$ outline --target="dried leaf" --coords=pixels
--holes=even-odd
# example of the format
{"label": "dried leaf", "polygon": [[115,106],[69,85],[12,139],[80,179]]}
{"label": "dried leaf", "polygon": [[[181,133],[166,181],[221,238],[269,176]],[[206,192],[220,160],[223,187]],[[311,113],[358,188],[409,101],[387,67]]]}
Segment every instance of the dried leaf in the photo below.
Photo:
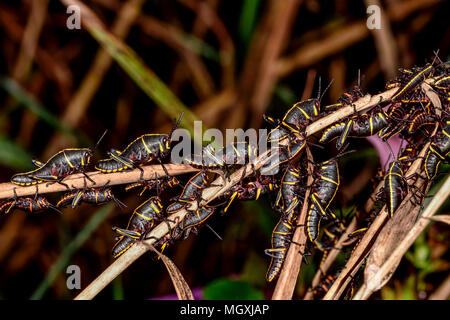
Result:
{"label": "dried leaf", "polygon": [[441,222],[445,223],[450,224],[450,215],[437,215],[439,216],[435,216],[428,218],[428,219],[439,222]]}
{"label": "dried leaf", "polygon": [[157,250],[150,244],[146,244],[159,256],[165,265],[174,285],[177,295],[180,300],[194,300],[194,298],[191,290],[181,273],[177,267],[172,261],[172,260]]}

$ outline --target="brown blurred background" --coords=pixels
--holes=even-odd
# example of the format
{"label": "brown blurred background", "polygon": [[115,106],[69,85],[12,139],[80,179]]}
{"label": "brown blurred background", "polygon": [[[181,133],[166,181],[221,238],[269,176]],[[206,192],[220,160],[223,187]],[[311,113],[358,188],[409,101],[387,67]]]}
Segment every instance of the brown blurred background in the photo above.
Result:
{"label": "brown blurred background", "polygon": [[[399,67],[406,68],[431,62],[437,49],[442,60],[448,60],[450,41],[449,2],[444,0],[332,1],[304,0],[245,0],[241,1],[199,0],[164,1],[160,0],[90,0],[83,2],[116,38],[124,41],[194,115],[210,128],[258,128],[267,126],[262,119],[263,112],[278,118],[296,101],[318,95],[319,76],[322,90],[333,80],[321,103],[333,103],[342,93],[358,83],[358,71],[363,92],[374,93],[383,90],[385,81],[396,76]],[[8,181],[12,173],[30,169],[31,158],[45,160],[62,148],[73,146],[93,146],[105,129],[110,130],[95,154],[98,160],[112,147],[120,149],[137,136],[151,132],[169,132],[173,118],[148,96],[85,28],[70,30],[65,26],[69,16],[63,3],[56,0],[22,0],[0,4],[0,102],[0,149],[1,181]],[[66,209],[63,215],[52,212],[32,216],[19,211],[0,218],[0,299],[22,298],[71,299],[80,291],[66,288],[66,265],[77,264],[82,270],[82,288],[89,283],[112,262],[111,251],[114,242],[113,225],[125,226],[132,208],[144,200],[117,189],[117,193],[129,208],[128,212],[115,207],[82,206],[74,210]],[[207,229],[168,249],[167,253],[179,267],[191,287],[211,288],[217,279],[238,279],[250,293],[242,298],[269,297],[273,286],[265,284],[264,275],[269,259],[262,251],[270,246],[270,235],[277,218],[271,210],[268,197],[260,201],[234,205],[225,217],[218,214],[209,224],[225,239],[221,242]],[[410,280],[411,275],[417,274],[417,263],[412,262],[399,269],[400,274],[388,289],[373,298],[423,298],[439,284],[448,269],[447,249],[448,229],[433,225],[440,237],[424,239],[433,269],[420,279]],[[166,295],[175,292],[161,262],[148,254],[136,262],[100,294],[99,299],[148,298]],[[345,209],[379,165],[371,152],[365,166],[360,158],[346,164],[360,169],[344,176],[342,193],[337,198]],[[366,25],[366,7],[373,3],[382,8],[382,29],[370,31]],[[304,269],[296,293],[302,296],[315,270],[316,256]],[[364,151],[371,147],[366,141],[358,141],[356,146]],[[48,274],[56,262],[60,264],[54,275]],[[404,296],[409,281],[413,281],[412,289]],[[206,297],[218,297],[210,290]]]}

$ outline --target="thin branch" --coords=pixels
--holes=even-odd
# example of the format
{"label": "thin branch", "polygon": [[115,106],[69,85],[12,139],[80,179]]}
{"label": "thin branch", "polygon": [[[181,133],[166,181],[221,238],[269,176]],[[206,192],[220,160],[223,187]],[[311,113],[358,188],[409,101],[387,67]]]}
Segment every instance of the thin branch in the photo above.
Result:
{"label": "thin branch", "polygon": [[[329,252],[324,262],[320,266],[314,277],[310,287],[312,289],[319,284],[322,277],[326,274],[328,270],[332,265],[341,250],[344,246],[343,244],[348,240],[348,236],[356,229],[357,224],[356,217],[354,217],[338,241]],[[304,300],[313,300],[313,293],[310,289],[305,295]]]}
{"label": "thin branch", "polygon": [[447,300],[450,296],[450,275],[449,275],[436,290],[429,296],[428,300]]}
{"label": "thin branch", "polygon": [[[97,183],[95,185],[84,177],[84,175],[80,173],[71,175],[65,178],[62,182],[66,184],[70,187],[70,190],[84,188],[85,180],[88,187],[101,187],[106,185],[110,186],[114,185],[132,183],[140,180],[141,172],[138,168],[133,170],[106,174],[99,171],[89,172],[85,174]],[[0,199],[9,198],[13,198],[15,188],[17,196],[22,196],[35,195],[37,190],[39,194],[40,194],[64,191],[68,191],[64,185],[57,183],[47,184],[49,183],[43,183],[32,186],[23,187],[12,183],[0,183]],[[145,180],[149,180],[166,176],[165,172],[160,164],[141,167],[144,172],[142,178]],[[182,164],[164,164],[165,167],[170,175],[178,175],[197,171],[199,170],[188,165]]]}
{"label": "thin branch", "polygon": [[[304,227],[297,227],[293,236],[291,245],[287,253],[286,258],[274,291],[272,296],[272,300],[287,300],[292,298],[303,259],[306,250],[307,236]],[[302,226],[306,225],[307,213],[309,206],[309,197],[311,190],[311,186],[306,191],[305,198],[299,218],[296,224]],[[312,174],[313,172],[313,159],[309,148],[306,149],[308,160],[308,174],[307,187],[312,185],[314,179]]]}

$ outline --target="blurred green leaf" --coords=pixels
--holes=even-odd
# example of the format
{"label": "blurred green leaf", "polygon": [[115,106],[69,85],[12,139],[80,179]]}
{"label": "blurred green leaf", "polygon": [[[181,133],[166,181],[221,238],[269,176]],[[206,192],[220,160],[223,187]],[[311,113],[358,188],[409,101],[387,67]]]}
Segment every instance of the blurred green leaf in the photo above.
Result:
{"label": "blurred green leaf", "polygon": [[409,276],[406,282],[402,288],[402,300],[414,300],[416,299],[415,292],[415,275],[410,275],[412,276]]}
{"label": "blurred green leaf", "polygon": [[257,201],[252,201],[244,202],[243,205],[246,206],[246,211],[258,213],[257,218],[258,223],[261,228],[264,232],[267,237],[271,237],[272,232],[276,224],[278,219],[274,211],[271,209],[269,204],[266,204],[261,200]]}
{"label": "blurred green leaf", "polygon": [[215,62],[220,62],[220,57],[219,53],[216,48],[208,44],[201,39],[192,35],[193,34],[183,33],[181,38],[179,36],[179,41],[187,48],[196,53],[202,56]]}
{"label": "blurred green leaf", "polygon": [[339,158],[339,161],[342,166],[349,162],[354,161],[360,161],[364,160],[369,163],[373,165],[378,165],[379,163],[378,156],[376,150],[372,148],[366,148],[368,149],[358,150],[358,152],[354,152],[347,154],[341,158]]}
{"label": "blurred green leaf", "polygon": [[204,296],[206,300],[261,300],[264,298],[262,292],[254,289],[248,282],[240,280],[224,279],[219,279],[214,281],[207,285],[204,289]]}
{"label": "blurred green leaf", "polygon": [[113,300],[124,300],[124,294],[123,283],[121,275],[120,275],[115,279],[113,280],[111,284],[112,286],[112,294]]}
{"label": "blurred green leaf", "polygon": [[240,279],[249,283],[249,284],[263,288],[266,284],[265,279],[266,269],[270,260],[268,255],[266,261],[260,255],[253,251],[249,251],[248,257],[242,270]]}
{"label": "blurred green leaf", "polygon": [[24,170],[32,169],[33,167],[31,160],[32,158],[25,149],[18,145],[12,141],[0,135],[0,164],[10,167],[15,169]]}
{"label": "blurred green leaf", "polygon": [[310,256],[305,256],[305,259],[309,260],[307,265],[303,259],[300,271],[300,278],[302,282],[309,285],[312,281],[314,277],[317,270],[317,266],[316,264]]}
{"label": "blurred green leaf", "polygon": [[298,98],[296,94],[294,93],[292,89],[284,85],[280,84],[278,84],[275,88],[275,94],[282,102],[288,106],[290,106],[297,102]]}
{"label": "blurred green leaf", "polygon": [[[421,215],[423,211],[426,208],[433,197],[431,196],[435,195],[444,183],[447,177],[447,175],[441,173],[446,173],[450,172],[450,165],[446,164],[442,164],[439,169],[438,174],[435,178],[435,181],[433,185],[430,189],[424,201],[423,206],[424,209],[421,210]],[[449,207],[450,207],[450,199],[447,199],[440,207],[436,213],[436,215],[441,214],[439,213],[447,212]]]}
{"label": "blurred green leaf", "polygon": [[258,9],[260,5],[260,0],[244,0],[242,6],[241,13],[239,21],[239,37],[242,44],[248,45],[250,41],[256,24]]}
{"label": "blurred green leaf", "polygon": [[422,232],[416,240],[411,250],[410,250],[404,255],[409,261],[413,263],[415,267],[425,273],[425,274],[433,272],[434,268],[431,262],[431,250],[429,246],[426,241],[426,237],[425,232]]}
{"label": "blurred green leaf", "polygon": [[115,205],[111,204],[107,204],[100,208],[91,218],[84,227],[75,237],[63,251],[53,265],[45,278],[34,292],[30,298],[32,300],[37,300],[41,299],[54,280],[69,263],[72,256],[86,241],[97,228],[108,216],[112,211]]}
{"label": "blurred green leaf", "polygon": [[391,288],[387,286],[385,286],[381,288],[381,294],[382,300],[395,300],[396,298],[395,291]]}

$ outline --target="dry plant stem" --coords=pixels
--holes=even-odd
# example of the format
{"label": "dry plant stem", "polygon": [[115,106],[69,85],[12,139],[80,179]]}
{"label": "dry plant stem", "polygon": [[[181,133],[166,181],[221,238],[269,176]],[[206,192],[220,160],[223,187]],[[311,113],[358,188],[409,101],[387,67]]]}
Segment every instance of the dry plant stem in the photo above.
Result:
{"label": "dry plant stem", "polygon": [[379,0],[365,0],[366,7],[373,5],[377,6],[380,10],[381,29],[370,29],[375,41],[375,45],[378,52],[378,57],[380,61],[380,66],[384,73],[386,79],[390,79],[395,77],[396,71],[396,67],[398,64],[398,53],[396,41],[391,28],[390,21],[386,14],[384,9]]}
{"label": "dry plant stem", "polygon": [[[108,183],[108,186],[131,183],[139,181],[141,172],[138,168],[133,170],[106,174],[98,171],[88,172],[87,175],[97,183],[94,185],[81,174],[74,174],[67,177],[62,182],[68,185],[72,191],[72,189],[80,189],[84,188],[85,179],[88,187],[102,187]],[[0,183],[0,199],[9,198],[14,197],[14,188],[16,191],[17,196],[27,196],[36,194],[36,186],[38,189],[38,193],[40,194],[64,191],[68,191],[66,187],[58,183],[53,183],[49,185],[45,183],[24,187],[11,183]],[[165,172],[161,165],[159,164],[140,167],[144,170],[143,178],[144,180],[148,180],[166,176]],[[178,175],[198,171],[198,170],[189,165],[181,164],[164,164],[164,166],[170,175]]]}
{"label": "dry plant stem", "polygon": [[429,296],[428,300],[447,300],[450,296],[450,274],[435,291]]}
{"label": "dry plant stem", "polygon": [[[353,254],[347,262],[343,270],[331,287],[325,296],[323,300],[338,299],[351,279],[356,273],[371,249],[371,248],[383,226],[384,226],[388,218],[386,206],[384,206],[378,216],[363,237]],[[438,112],[441,107],[440,100],[436,98],[436,94],[432,91],[428,85],[434,82],[434,78],[429,78],[421,84],[421,87],[424,92],[430,99]],[[408,177],[415,173],[420,171],[423,160],[422,160],[431,142],[427,142],[421,151],[418,158],[411,166],[408,170],[405,176]],[[402,202],[399,209],[407,202],[411,201],[411,194],[408,194]],[[369,210],[373,203],[372,196],[367,202],[365,208]],[[437,124],[432,134],[433,137],[439,128]],[[378,191],[382,185],[381,181],[377,188]]]}
{"label": "dry plant stem", "polygon": [[[143,244],[137,243],[115,261],[101,274],[82,292],[75,299],[91,299],[94,297],[133,262],[146,252]],[[368,95],[364,96],[354,103],[354,107],[350,106],[345,107],[329,115],[314,122],[306,128],[306,136],[309,136],[348,116],[353,113],[355,108],[359,111],[368,109],[376,105],[381,101],[389,100],[396,92],[399,88],[394,88],[374,96]],[[224,183],[222,178],[219,178],[211,184],[220,185],[223,183],[223,186],[210,187],[204,190],[201,197],[206,200],[205,203],[207,203],[226,191],[241,180],[244,167],[248,176],[253,172],[252,165],[253,164],[255,171],[262,167],[264,163],[270,159],[269,151],[260,156],[251,164],[248,164],[231,175],[230,180]],[[156,239],[160,239],[166,235],[169,230],[166,223],[161,223],[149,233],[148,238],[144,243],[153,244]],[[175,219],[181,220],[187,212],[183,210],[167,218],[173,221]]]}
{"label": "dry plant stem", "polygon": [[421,218],[416,223],[399,245],[393,252],[382,266],[375,272],[373,272],[369,281],[362,286],[355,296],[355,299],[367,299],[374,292],[380,289],[380,284],[385,283],[393,274],[401,259],[423,230],[427,227],[430,222],[429,218],[433,216],[449,196],[450,194],[450,176],[449,176],[424,211]]}
{"label": "dry plant stem", "polygon": [[[295,71],[315,64],[332,55],[343,51],[347,48],[365,39],[370,35],[370,31],[367,27],[365,20],[346,25],[337,30],[333,30],[333,32],[329,32],[327,36],[314,42],[309,42],[299,48],[294,52],[287,55],[278,60],[276,68],[279,78],[288,76]],[[410,0],[408,1],[401,1],[393,3],[388,7],[387,14],[388,18],[393,22],[402,21],[414,12],[422,10],[422,12],[444,1],[440,0]]]}
{"label": "dry plant stem", "polygon": [[205,25],[209,27],[216,37],[220,47],[220,62],[222,70],[222,88],[232,87],[234,83],[235,61],[234,57],[235,51],[233,40],[223,22],[217,13],[211,5],[204,1],[183,0],[179,0],[180,3],[197,13],[198,18],[202,20]]}
{"label": "dry plant stem", "polygon": [[[147,235],[147,239],[134,245],[117,259],[101,274],[74,299],[79,300],[87,300],[93,298],[132,263],[151,248],[145,244],[153,245],[157,239],[161,239],[168,234],[169,230],[168,225],[172,229],[177,225],[178,221],[181,221],[187,212],[184,209],[168,217],[167,222],[161,223],[157,226]],[[199,205],[207,204],[219,195],[227,190],[240,181],[243,174],[243,170],[246,170],[246,176],[252,174],[251,164],[248,164],[231,175],[229,180],[225,181],[220,177],[211,183],[216,186],[205,189],[202,193],[202,198],[206,201]],[[270,159],[269,151],[268,151],[254,160],[253,164],[256,170],[262,167],[264,163]]]}
{"label": "dry plant stem", "polygon": [[[357,224],[356,218],[354,217],[346,229],[344,233],[340,238],[336,244],[330,251],[327,257],[316,273],[311,284],[310,288],[313,288],[319,284],[320,280],[327,272],[329,268],[330,268],[337,257],[340,251],[343,247],[343,243],[347,241],[349,234],[353,232],[356,228]],[[313,293],[310,289],[305,295],[304,300],[313,300]]]}
{"label": "dry plant stem", "polygon": [[176,266],[173,261],[163,254],[158,251],[154,246],[147,244],[153,252],[154,251],[163,262],[171,278],[173,284],[175,288],[179,300],[194,300],[192,292],[184,278],[179,270]]}
{"label": "dry plant stem", "polygon": [[[371,249],[370,255],[367,260],[364,271],[364,285],[368,282],[372,281],[373,277],[373,273],[377,271],[386,261],[391,256],[393,252],[399,245],[409,231],[410,231],[414,224],[420,211],[420,206],[416,205],[411,201],[405,201],[393,217],[389,219],[377,237]],[[422,181],[418,181],[413,184],[421,189],[427,184]],[[382,288],[390,278],[386,278],[384,282],[377,285],[378,288]],[[430,184],[427,185],[429,186],[425,189],[424,194],[427,194]],[[394,271],[398,265],[396,265],[391,267]],[[354,299],[359,299],[356,295]]]}
{"label": "dry plant stem", "polygon": [[439,215],[437,216],[429,218],[434,221],[439,222],[445,223],[450,225],[450,215]]}
{"label": "dry plant stem", "polygon": [[[292,238],[292,242],[290,246],[278,280],[272,296],[272,300],[287,300],[292,298],[303,259],[306,248],[307,238],[305,230],[307,212],[309,205],[309,201],[305,200],[303,204],[299,218],[296,222],[296,224],[302,226],[296,228]],[[309,148],[306,149],[308,160],[308,176],[307,185],[310,186],[312,185],[314,179],[312,174],[313,170],[313,158]],[[305,199],[310,199],[308,198],[312,187],[310,187],[306,190]]]}
{"label": "dry plant stem", "polygon": [[30,71],[38,43],[39,37],[47,15],[48,0],[39,0],[31,2],[31,11],[22,39],[20,51],[12,73],[12,76],[17,82],[22,83]]}
{"label": "dry plant stem", "polygon": [[[416,204],[412,201],[404,201],[401,207],[395,213],[393,217],[389,219],[383,229],[378,236],[371,250],[370,256],[367,260],[364,272],[365,283],[371,281],[373,273],[381,267],[392,254],[393,251],[397,248],[414,225],[420,212],[421,207]],[[431,184],[420,178],[413,182],[415,188],[420,189],[423,194],[427,194],[431,185]],[[378,287],[382,287],[386,283],[380,283]],[[421,170],[420,173],[424,174]]]}
{"label": "dry plant stem", "polygon": [[142,30],[147,34],[166,44],[177,52],[180,56],[193,81],[192,82],[194,88],[202,99],[205,99],[211,95],[214,91],[214,81],[206,66],[198,55],[187,46],[187,37],[182,31],[170,24],[161,21],[153,17],[144,15],[139,18],[138,22]]}
{"label": "dry plant stem", "polygon": [[[358,245],[353,254],[347,262],[344,268],[325,296],[323,300],[334,300],[338,299],[351,279],[351,277],[355,275],[365,258],[368,254],[379,233],[386,222],[388,218],[388,214],[386,206],[384,206],[379,214],[365,234]],[[421,166],[423,157],[430,143],[427,143],[421,151],[417,160],[416,159],[404,176],[409,176],[414,173],[418,172]],[[411,200],[411,194],[408,194],[402,202],[398,210],[402,207],[403,204]]]}
{"label": "dry plant stem", "polygon": [[[62,96],[67,96],[68,92],[72,84],[72,73],[66,62],[49,54],[48,52],[38,46],[37,45],[34,57],[34,61],[46,78],[55,83]],[[0,22],[2,29],[6,34],[6,36],[16,43],[21,43],[24,33],[23,26],[19,24],[15,21],[15,17],[11,12],[0,10]]]}

